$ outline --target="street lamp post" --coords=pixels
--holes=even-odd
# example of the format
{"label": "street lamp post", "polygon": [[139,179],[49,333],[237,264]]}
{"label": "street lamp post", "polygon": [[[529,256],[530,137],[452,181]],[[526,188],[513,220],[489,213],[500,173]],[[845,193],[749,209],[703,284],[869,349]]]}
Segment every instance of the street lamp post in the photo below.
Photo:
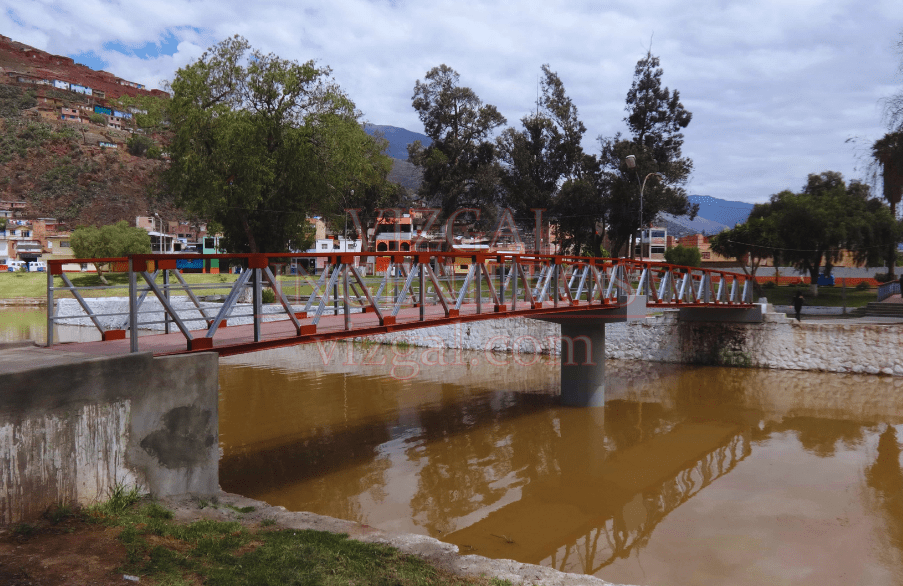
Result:
{"label": "street lamp post", "polygon": [[163,253],[162,234],[163,222],[158,213],[154,212],[154,216],[156,219],[154,222],[154,228],[156,229],[156,220],[161,220],[160,221],[160,232],[158,232],[158,253]]}
{"label": "street lamp post", "polygon": [[639,239],[640,253],[639,257],[641,261],[643,257],[643,194],[646,182],[650,176],[657,176],[660,180],[662,177],[659,173],[655,172],[648,173],[641,182],[636,168],[636,160],[634,155],[628,155],[625,159],[628,168],[634,169],[637,180],[640,187],[639,212]]}

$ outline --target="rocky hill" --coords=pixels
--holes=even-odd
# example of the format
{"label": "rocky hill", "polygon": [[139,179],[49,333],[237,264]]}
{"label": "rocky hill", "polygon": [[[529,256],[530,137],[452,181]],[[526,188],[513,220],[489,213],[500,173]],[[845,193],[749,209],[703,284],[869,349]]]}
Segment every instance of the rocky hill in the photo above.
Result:
{"label": "rocky hill", "polygon": [[[0,83],[0,200],[26,201],[26,217],[53,217],[70,226],[107,224],[124,219],[133,223],[136,216],[156,212],[176,220],[180,216],[162,190],[159,175],[165,161],[132,156],[125,147],[130,135],[126,132],[92,124],[75,123],[41,117],[34,107],[35,97],[29,88]],[[120,147],[106,147],[101,144],[114,144]]]}
{"label": "rocky hill", "polygon": [[0,71],[7,80],[23,77],[35,81],[48,81],[52,86],[54,79],[94,89],[93,95],[100,100],[111,100],[125,95],[132,96],[146,96],[168,97],[166,92],[155,89],[148,89],[141,84],[124,79],[105,71],[96,71],[84,65],[75,63],[72,58],[48,53],[0,35]]}

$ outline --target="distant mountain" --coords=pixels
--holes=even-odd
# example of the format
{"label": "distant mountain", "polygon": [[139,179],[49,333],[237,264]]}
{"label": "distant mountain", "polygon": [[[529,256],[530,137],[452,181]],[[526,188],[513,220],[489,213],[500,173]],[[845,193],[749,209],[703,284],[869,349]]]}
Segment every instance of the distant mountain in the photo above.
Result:
{"label": "distant mountain", "polygon": [[714,197],[702,195],[690,195],[688,198],[690,202],[699,204],[699,212],[695,219],[691,221],[687,216],[675,216],[668,214],[659,214],[659,223],[667,227],[669,235],[673,235],[679,237],[699,233],[707,235],[714,235],[726,229],[733,228],[736,224],[746,221],[754,204],[720,199]]}
{"label": "distant mountain", "polygon": [[389,143],[389,148],[387,153],[390,157],[404,161],[408,160],[407,146],[412,143],[419,140],[425,148],[430,145],[432,141],[428,136],[397,127],[385,125],[376,125],[367,123],[363,126],[367,133],[373,135],[381,134]]}
{"label": "distant mountain", "polygon": [[745,222],[755,204],[736,201],[725,200],[705,195],[689,195],[690,203],[699,203],[699,212],[697,216],[723,225],[728,228],[732,228],[738,223]]}
{"label": "distant mountain", "polygon": [[668,234],[679,237],[700,233],[707,235],[711,235],[716,234],[728,228],[726,225],[698,216],[692,221],[688,219],[688,216],[675,216],[665,213],[660,213],[656,224],[662,225],[668,229]]}

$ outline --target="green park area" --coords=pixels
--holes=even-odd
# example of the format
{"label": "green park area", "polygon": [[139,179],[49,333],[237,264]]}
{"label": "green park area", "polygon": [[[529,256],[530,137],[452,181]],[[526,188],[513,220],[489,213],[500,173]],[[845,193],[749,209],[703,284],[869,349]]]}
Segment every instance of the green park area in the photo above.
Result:
{"label": "green park area", "polygon": [[875,289],[858,289],[854,287],[847,287],[845,291],[841,286],[829,286],[819,287],[817,298],[811,295],[809,285],[801,287],[796,286],[764,287],[761,294],[773,305],[792,305],[792,298],[798,290],[804,297],[806,306],[841,307],[845,305],[849,308],[865,307],[868,303],[877,301]]}

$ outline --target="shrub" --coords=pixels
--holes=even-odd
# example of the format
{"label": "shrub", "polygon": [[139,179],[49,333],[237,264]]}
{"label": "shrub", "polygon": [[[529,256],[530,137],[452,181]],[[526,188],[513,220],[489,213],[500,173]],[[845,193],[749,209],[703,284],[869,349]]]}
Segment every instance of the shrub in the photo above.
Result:
{"label": "shrub", "polygon": [[668,248],[665,252],[666,263],[692,267],[699,267],[701,264],[701,251],[696,247],[684,247],[679,244],[677,246]]}
{"label": "shrub", "polygon": [[89,121],[94,124],[104,126],[106,125],[106,121],[104,117],[99,113],[96,112],[89,115]]}
{"label": "shrub", "polygon": [[856,290],[863,291],[869,290],[871,288],[868,282],[866,281],[860,281],[855,287]]}
{"label": "shrub", "polygon": [[766,281],[760,285],[764,289],[773,289],[777,287],[777,284],[773,281]]}
{"label": "shrub", "polygon": [[276,299],[275,292],[271,289],[267,288],[262,291],[262,303],[274,303]]}
{"label": "shrub", "polygon": [[127,149],[129,153],[135,156],[145,156],[150,148],[154,147],[154,143],[149,137],[139,134],[135,134],[127,140]]}
{"label": "shrub", "polygon": [[877,282],[882,283],[890,282],[894,278],[888,273],[884,273],[878,272],[880,273],[876,273],[874,277]]}

